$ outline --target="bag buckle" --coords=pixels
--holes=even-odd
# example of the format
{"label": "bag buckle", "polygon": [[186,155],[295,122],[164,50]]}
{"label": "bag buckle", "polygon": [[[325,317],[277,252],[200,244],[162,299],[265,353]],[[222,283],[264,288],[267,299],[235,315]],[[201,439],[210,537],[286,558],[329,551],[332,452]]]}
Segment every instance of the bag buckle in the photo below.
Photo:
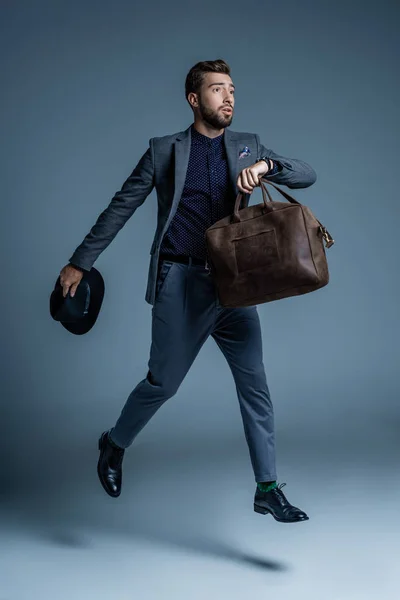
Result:
{"label": "bag buckle", "polygon": [[334,240],[329,233],[326,228],[322,225],[320,225],[319,229],[320,229],[323,235],[323,237],[325,241],[326,248],[330,248],[334,243]]}

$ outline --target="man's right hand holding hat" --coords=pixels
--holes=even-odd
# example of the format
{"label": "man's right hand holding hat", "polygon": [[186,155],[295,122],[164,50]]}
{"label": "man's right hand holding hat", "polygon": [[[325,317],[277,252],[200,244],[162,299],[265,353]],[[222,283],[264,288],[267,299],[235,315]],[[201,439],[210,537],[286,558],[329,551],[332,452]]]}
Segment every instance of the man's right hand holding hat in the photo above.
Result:
{"label": "man's right hand holding hat", "polygon": [[83,276],[83,270],[71,264],[66,264],[60,272],[60,283],[63,289],[63,297],[65,298],[70,290],[70,296],[73,297],[78,286]]}

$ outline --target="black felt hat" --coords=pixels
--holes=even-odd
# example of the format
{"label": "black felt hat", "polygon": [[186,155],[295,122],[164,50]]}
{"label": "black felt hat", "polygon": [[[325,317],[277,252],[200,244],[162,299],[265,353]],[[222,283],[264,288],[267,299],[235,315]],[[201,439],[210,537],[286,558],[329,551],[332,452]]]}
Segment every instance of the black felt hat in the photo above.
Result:
{"label": "black felt hat", "polygon": [[74,334],[80,335],[86,333],[92,328],[96,321],[103,301],[105,287],[103,278],[100,273],[96,268],[92,267],[90,271],[85,271],[73,297],[68,292],[65,298],[64,297],[59,275],[50,297],[50,313],[54,320],[59,321],[65,329]]}

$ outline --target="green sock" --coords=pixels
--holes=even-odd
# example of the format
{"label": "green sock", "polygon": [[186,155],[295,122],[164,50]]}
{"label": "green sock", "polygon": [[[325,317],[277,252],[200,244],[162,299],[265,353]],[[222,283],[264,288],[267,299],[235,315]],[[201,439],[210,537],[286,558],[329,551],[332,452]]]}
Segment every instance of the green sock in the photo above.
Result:
{"label": "green sock", "polygon": [[275,481],[271,481],[273,482],[257,482],[257,485],[260,490],[260,491],[267,492],[277,487],[277,482]]}

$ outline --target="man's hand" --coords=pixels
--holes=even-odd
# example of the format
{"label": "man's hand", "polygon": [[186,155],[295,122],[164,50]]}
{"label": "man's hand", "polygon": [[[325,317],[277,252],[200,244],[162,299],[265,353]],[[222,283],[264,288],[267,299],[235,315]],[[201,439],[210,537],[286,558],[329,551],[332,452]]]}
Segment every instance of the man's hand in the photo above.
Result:
{"label": "man's hand", "polygon": [[242,170],[239,175],[237,181],[237,187],[242,193],[251,194],[254,188],[260,185],[260,178],[264,176],[270,169],[270,167],[266,161],[262,160]]}
{"label": "man's hand", "polygon": [[78,286],[83,276],[83,271],[76,268],[69,264],[66,264],[60,272],[60,283],[63,289],[63,297],[65,298],[68,292],[70,291],[71,298],[73,297]]}

